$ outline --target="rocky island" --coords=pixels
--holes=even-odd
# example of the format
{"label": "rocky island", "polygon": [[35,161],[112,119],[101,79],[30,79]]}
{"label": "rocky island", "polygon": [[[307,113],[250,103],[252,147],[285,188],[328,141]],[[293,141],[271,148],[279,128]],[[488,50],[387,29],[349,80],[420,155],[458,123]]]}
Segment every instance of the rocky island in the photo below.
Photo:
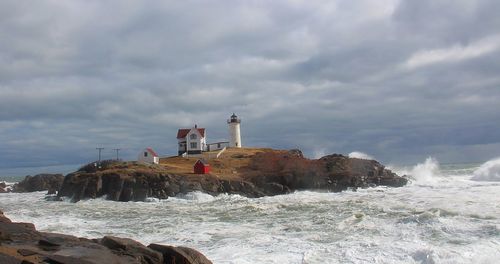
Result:
{"label": "rocky island", "polygon": [[[259,148],[229,148],[216,158],[214,153],[204,153],[202,157],[183,157],[177,156],[160,159],[160,164],[149,164],[134,162],[122,162],[112,161],[104,162],[97,166],[90,164],[66,176],[58,193],[57,197],[68,197],[74,202],[84,199],[103,197],[110,200],[119,201],[143,201],[149,197],[164,199],[183,193],[199,191],[214,195],[223,193],[238,194],[248,197],[258,197],[285,194],[299,190],[315,190],[337,192],[352,188],[362,188],[381,185],[396,187],[404,186],[407,182],[406,178],[397,175],[375,160],[368,160],[352,158],[338,154],[333,154],[317,159],[309,159],[304,157],[300,150],[279,150]],[[207,174],[193,174],[193,166],[199,158],[205,159],[211,166],[211,172]]]}

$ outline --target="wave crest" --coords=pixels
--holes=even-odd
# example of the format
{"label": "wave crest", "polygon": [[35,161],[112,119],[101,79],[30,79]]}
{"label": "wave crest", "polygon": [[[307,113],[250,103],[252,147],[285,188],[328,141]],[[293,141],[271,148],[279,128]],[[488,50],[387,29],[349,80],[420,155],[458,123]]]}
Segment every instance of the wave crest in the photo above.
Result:
{"label": "wave crest", "polygon": [[473,175],[472,180],[477,181],[500,181],[500,157],[499,157],[492,160],[486,162],[473,172]]}
{"label": "wave crest", "polygon": [[193,192],[189,192],[185,194],[178,194],[175,198],[184,200],[202,202],[209,202],[214,201],[215,197],[209,194],[199,191],[195,191]]}
{"label": "wave crest", "polygon": [[413,182],[423,184],[433,184],[437,182],[439,176],[441,176],[440,171],[440,165],[438,161],[432,157],[428,157],[423,163],[419,163],[413,167],[407,168],[409,167],[403,168],[396,168],[389,166],[388,168],[394,171],[400,175],[407,175],[411,178]]}

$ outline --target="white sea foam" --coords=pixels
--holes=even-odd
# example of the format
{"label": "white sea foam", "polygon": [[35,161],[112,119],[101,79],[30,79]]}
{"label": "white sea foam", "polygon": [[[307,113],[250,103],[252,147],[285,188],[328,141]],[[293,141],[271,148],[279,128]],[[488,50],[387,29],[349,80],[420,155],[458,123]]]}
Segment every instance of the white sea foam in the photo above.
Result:
{"label": "white sea foam", "polygon": [[175,197],[177,198],[187,200],[197,201],[200,202],[205,202],[212,201],[215,199],[214,196],[198,191],[194,191],[196,192],[190,192],[186,194],[180,194]]}
{"label": "white sea foam", "polygon": [[199,250],[215,263],[495,263],[500,257],[500,195],[500,183],[470,181],[474,167],[440,165],[431,157],[421,164],[406,169],[407,175],[412,175],[415,183],[401,188],[380,187],[335,193],[304,191],[283,195],[253,199],[235,195],[212,196],[196,192],[177,197],[145,203],[107,201],[103,199],[88,200],[75,203],[46,201],[44,192],[19,194],[15,193],[0,194],[0,207],[12,220],[33,222],[39,230],[65,233],[91,238],[112,235],[133,238],[145,244],[156,243],[189,246]]}
{"label": "white sea foam", "polygon": [[12,191],[12,188],[15,183],[16,182],[0,181],[0,183],[4,183],[5,185],[5,186],[4,190],[8,192]]}
{"label": "white sea foam", "polygon": [[472,180],[479,181],[500,181],[500,157],[495,159],[488,161],[475,170],[473,174]]}
{"label": "white sea foam", "polygon": [[412,181],[417,184],[424,184],[428,185],[436,184],[441,176],[440,171],[440,165],[438,161],[432,157],[428,157],[423,163],[420,163],[410,168],[407,167],[399,168],[394,167],[388,168],[400,175],[407,175],[411,177]]}
{"label": "white sea foam", "polygon": [[11,186],[15,184],[16,182],[2,181],[0,181],[0,182],[5,183],[6,186]]}
{"label": "white sea foam", "polygon": [[357,151],[355,151],[348,154],[349,159],[350,158],[355,158],[369,160],[373,160],[375,159],[371,156],[365,153]]}

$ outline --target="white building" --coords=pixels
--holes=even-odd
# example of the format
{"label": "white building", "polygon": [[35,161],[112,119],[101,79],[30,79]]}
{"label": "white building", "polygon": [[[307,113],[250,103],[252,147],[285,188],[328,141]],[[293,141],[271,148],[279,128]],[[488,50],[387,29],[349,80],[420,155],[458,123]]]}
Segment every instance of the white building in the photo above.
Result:
{"label": "white building", "polygon": [[207,145],[207,151],[212,151],[221,150],[226,147],[229,147],[229,142],[225,141],[221,141],[223,142],[219,142],[209,143]]}
{"label": "white building", "polygon": [[183,153],[192,154],[200,154],[206,150],[206,141],[205,128],[198,128],[196,124],[193,128],[187,129],[179,129],[177,134],[178,144],[178,156],[185,154]]}
{"label": "white building", "polygon": [[138,161],[140,162],[144,162],[152,164],[159,164],[159,157],[156,153],[152,148],[145,148],[138,156]]}
{"label": "white building", "polygon": [[230,135],[229,142],[229,147],[233,147],[240,148],[242,147],[241,139],[240,126],[241,121],[233,112],[233,115],[227,121],[227,122],[229,126],[229,137]]}

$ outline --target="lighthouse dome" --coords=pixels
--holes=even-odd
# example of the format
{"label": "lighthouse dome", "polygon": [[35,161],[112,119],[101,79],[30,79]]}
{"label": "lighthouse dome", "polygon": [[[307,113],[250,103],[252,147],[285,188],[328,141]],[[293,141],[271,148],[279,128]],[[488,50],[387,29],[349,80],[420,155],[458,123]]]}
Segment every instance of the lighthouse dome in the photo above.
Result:
{"label": "lighthouse dome", "polygon": [[242,121],[236,116],[237,115],[233,113],[230,118],[229,120],[228,118],[228,123],[239,123]]}

